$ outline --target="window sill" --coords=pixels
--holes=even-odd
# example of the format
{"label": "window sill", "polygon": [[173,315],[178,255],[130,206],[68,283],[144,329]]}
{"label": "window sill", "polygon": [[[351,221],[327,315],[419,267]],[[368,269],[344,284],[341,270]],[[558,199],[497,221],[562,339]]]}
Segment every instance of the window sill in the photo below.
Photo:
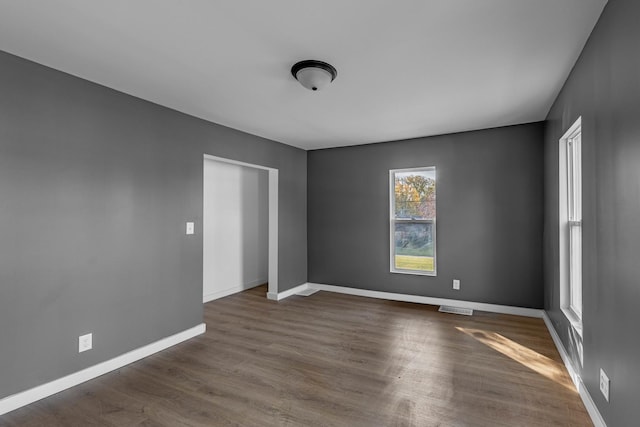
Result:
{"label": "window sill", "polygon": [[413,270],[403,270],[391,269],[390,272],[396,274],[407,274],[412,275],[429,276],[433,276],[433,277],[437,276],[436,272],[429,272]]}
{"label": "window sill", "polygon": [[567,308],[562,308],[562,311],[567,319],[570,323],[573,328],[580,337],[583,338],[583,329],[582,322],[581,318],[576,315],[571,309]]}

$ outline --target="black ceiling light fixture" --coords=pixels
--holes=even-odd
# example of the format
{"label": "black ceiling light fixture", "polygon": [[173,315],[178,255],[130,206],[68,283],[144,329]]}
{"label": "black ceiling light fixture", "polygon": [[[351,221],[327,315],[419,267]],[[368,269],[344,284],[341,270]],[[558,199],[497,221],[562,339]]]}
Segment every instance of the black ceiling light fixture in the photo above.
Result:
{"label": "black ceiling light fixture", "polygon": [[337,75],[337,70],[331,65],[325,62],[314,60],[305,60],[294,64],[291,70],[292,75],[296,78],[303,87],[313,91],[319,91],[333,81]]}

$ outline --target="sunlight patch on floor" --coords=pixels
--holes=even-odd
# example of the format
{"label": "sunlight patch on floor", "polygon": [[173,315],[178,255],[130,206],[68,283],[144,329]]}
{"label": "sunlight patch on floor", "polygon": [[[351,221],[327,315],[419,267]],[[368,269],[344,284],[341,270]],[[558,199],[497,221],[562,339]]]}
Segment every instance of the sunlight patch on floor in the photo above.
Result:
{"label": "sunlight patch on floor", "polygon": [[470,328],[456,327],[456,329],[470,336],[491,348],[545,377],[554,381],[564,386],[575,393],[577,393],[573,383],[570,380],[562,364],[547,357],[499,334],[494,332]]}

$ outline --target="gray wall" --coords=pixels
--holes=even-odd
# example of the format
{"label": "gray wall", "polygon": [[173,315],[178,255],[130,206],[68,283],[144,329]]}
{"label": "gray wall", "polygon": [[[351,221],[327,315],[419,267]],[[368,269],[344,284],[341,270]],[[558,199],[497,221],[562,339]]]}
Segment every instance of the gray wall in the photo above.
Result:
{"label": "gray wall", "polygon": [[[542,271],[543,127],[541,123],[524,125],[380,144],[312,151],[308,152],[308,275],[311,282],[390,292],[537,308],[543,305]],[[389,169],[437,166],[437,277],[389,273]],[[461,279],[461,291],[452,290],[453,278]]]}
{"label": "gray wall", "polygon": [[[638,48],[640,39],[640,3],[636,0],[610,0],[548,117],[545,132],[545,219],[544,262],[545,306],[567,349],[573,354],[577,351],[569,337],[570,326],[559,308],[558,220],[558,140],[578,117],[582,115],[583,173],[583,286],[584,366],[581,370],[581,377],[609,427],[637,425],[640,390],[640,340],[637,329],[640,324],[640,185],[640,57]],[[610,379],[610,404],[599,393],[598,380],[600,367],[606,371]]]}
{"label": "gray wall", "polygon": [[[204,153],[280,169],[279,283],[281,292],[306,281],[306,152],[203,121],[27,61],[5,53],[0,53],[0,398],[58,378],[202,323],[202,174]],[[94,349],[78,355],[77,336],[89,332],[94,333]],[[185,236],[185,221],[196,221],[196,235]]]}

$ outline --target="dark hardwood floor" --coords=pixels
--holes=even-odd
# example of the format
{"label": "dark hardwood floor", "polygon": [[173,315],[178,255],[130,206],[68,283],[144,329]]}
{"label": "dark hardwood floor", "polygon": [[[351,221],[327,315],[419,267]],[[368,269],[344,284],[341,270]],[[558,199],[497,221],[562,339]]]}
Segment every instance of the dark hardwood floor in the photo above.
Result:
{"label": "dark hardwood floor", "polygon": [[436,307],[320,292],[308,297],[294,296],[279,302],[267,301],[264,286],[205,304],[206,334],[88,382],[0,417],[0,426],[428,426],[591,426],[591,421],[565,369],[542,320],[480,312],[471,317],[439,313]]}

